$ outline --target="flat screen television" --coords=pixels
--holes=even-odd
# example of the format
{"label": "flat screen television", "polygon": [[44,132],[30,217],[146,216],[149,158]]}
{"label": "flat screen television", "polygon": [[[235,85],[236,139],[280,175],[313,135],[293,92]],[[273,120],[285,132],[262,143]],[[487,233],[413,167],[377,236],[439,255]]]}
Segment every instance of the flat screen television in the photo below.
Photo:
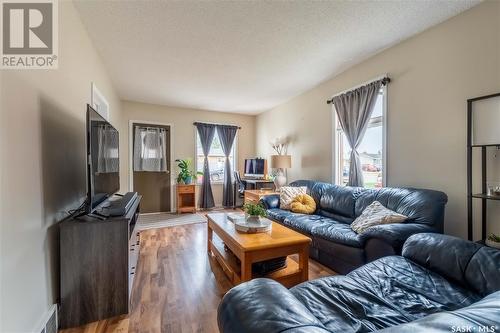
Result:
{"label": "flat screen television", "polygon": [[118,131],[105,119],[89,105],[87,105],[87,119],[86,123],[87,133],[87,204],[86,213],[92,213],[100,205],[104,203],[107,199],[119,190],[119,138]]}
{"label": "flat screen television", "polygon": [[265,159],[255,158],[251,158],[253,159],[245,159],[245,164],[244,175],[245,177],[262,178],[264,177],[266,172],[265,167]]}

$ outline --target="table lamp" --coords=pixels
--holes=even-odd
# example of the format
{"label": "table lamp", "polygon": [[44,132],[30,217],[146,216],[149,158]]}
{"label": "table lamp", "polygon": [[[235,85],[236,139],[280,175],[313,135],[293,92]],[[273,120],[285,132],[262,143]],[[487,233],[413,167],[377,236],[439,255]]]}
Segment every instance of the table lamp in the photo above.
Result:
{"label": "table lamp", "polygon": [[277,190],[283,186],[286,185],[287,180],[285,175],[286,171],[286,169],[291,168],[291,156],[289,155],[272,155],[271,158],[271,166],[273,169],[277,169],[277,173],[275,177],[274,182],[276,189]]}

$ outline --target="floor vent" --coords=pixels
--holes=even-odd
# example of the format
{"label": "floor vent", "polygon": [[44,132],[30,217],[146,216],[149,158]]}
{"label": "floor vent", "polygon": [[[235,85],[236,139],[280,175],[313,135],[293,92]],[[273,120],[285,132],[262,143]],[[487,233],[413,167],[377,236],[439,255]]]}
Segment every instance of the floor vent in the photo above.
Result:
{"label": "floor vent", "polygon": [[57,333],[58,331],[58,325],[57,310],[57,306],[55,303],[51,308],[49,312],[48,316],[46,320],[43,324],[43,326],[40,332],[41,333]]}

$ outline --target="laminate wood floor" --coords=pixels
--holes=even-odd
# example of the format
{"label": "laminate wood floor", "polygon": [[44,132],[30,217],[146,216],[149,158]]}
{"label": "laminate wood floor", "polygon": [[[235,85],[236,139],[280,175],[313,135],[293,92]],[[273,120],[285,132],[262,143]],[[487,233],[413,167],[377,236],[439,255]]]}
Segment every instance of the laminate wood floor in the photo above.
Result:
{"label": "laminate wood floor", "polygon": [[[128,316],[121,316],[62,331],[64,333],[160,333],[218,332],[216,316],[218,304],[231,285],[216,261],[207,255],[206,248],[207,227],[205,223],[199,223],[145,231],[141,232],[141,243],[140,256],[131,298],[132,309]],[[309,278],[313,279],[334,274],[335,272],[310,259],[309,270]]]}

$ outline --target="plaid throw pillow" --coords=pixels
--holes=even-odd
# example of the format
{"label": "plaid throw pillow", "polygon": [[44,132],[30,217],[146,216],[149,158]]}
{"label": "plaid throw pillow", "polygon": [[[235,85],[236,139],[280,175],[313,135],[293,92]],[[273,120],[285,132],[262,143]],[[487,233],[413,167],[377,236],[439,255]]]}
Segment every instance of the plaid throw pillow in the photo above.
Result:
{"label": "plaid throw pillow", "polygon": [[397,213],[385,207],[378,201],[375,201],[364,209],[360,216],[355,219],[351,225],[351,229],[357,233],[361,233],[370,227],[383,224],[400,223],[406,220],[407,216]]}

